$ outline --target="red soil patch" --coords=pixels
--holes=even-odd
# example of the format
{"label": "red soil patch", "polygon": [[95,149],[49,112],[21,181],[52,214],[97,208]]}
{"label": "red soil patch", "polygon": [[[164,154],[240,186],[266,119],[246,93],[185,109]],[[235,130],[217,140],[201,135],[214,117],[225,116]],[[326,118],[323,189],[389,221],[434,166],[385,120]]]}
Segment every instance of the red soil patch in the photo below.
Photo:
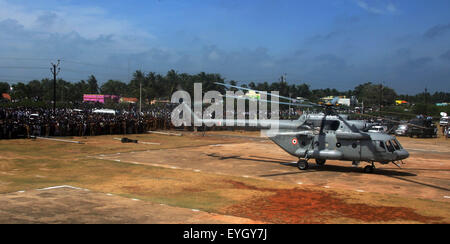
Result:
{"label": "red soil patch", "polygon": [[227,181],[227,183],[231,183],[235,188],[255,190],[275,193],[267,197],[260,197],[247,202],[232,206],[224,210],[226,214],[248,218],[256,220],[278,224],[317,223],[327,223],[329,219],[340,218],[349,218],[364,222],[406,221],[411,221],[423,223],[435,223],[444,218],[424,216],[415,213],[412,208],[398,207],[376,206],[356,203],[347,203],[344,199],[338,198],[326,192],[298,189],[271,189],[249,186],[239,182]]}

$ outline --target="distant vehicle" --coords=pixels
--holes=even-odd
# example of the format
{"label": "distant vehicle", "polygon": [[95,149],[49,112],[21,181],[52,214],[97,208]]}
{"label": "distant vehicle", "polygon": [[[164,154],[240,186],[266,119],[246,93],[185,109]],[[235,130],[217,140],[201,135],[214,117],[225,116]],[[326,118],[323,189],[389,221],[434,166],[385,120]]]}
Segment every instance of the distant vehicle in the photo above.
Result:
{"label": "distant vehicle", "polygon": [[398,136],[406,136],[407,134],[408,129],[408,125],[404,124],[400,124],[395,131],[395,135]]}
{"label": "distant vehicle", "polygon": [[447,117],[442,117],[440,120],[440,126],[447,126],[448,124],[448,122],[449,118]]}
{"label": "distant vehicle", "polygon": [[387,129],[385,126],[377,125],[373,126],[368,130],[368,132],[379,133],[386,133]]}
{"label": "distant vehicle", "polygon": [[431,119],[422,118],[418,118],[410,121],[409,124],[415,125],[416,126],[411,126],[408,128],[407,135],[412,138],[412,137],[416,136],[417,137],[424,137],[422,138],[429,137],[437,137],[437,131],[438,131],[437,127],[433,124]]}

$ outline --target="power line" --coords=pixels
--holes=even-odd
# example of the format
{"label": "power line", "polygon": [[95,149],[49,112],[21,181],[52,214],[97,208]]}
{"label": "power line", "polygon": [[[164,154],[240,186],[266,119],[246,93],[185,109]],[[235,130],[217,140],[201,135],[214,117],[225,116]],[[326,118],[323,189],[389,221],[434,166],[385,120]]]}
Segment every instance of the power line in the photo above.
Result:
{"label": "power line", "polygon": [[0,59],[8,59],[23,60],[44,60],[48,61],[52,59],[50,58],[35,58],[19,57],[0,57]]}
{"label": "power line", "polygon": [[41,67],[25,66],[0,66],[0,69],[49,69],[46,67]]}
{"label": "power line", "polygon": [[27,76],[13,75],[9,75],[1,74],[0,77],[0,79],[7,79],[11,78],[20,79],[42,79],[42,77],[38,78],[35,76]]}
{"label": "power line", "polygon": [[115,66],[108,66],[96,64],[89,63],[77,61],[72,61],[64,59],[61,59],[61,61],[63,61],[67,63],[80,64],[80,65],[93,66],[101,68],[112,69],[124,69],[123,67]]}
{"label": "power line", "polygon": [[67,69],[65,67],[64,71],[76,73],[77,73],[94,74],[107,76],[114,75],[116,76],[119,75],[127,76],[127,74],[118,74],[106,73],[100,72],[100,73],[96,71],[83,70]]}
{"label": "power line", "polygon": [[[117,70],[117,69],[126,71],[124,67],[117,66],[113,66],[109,65],[108,66],[84,62],[78,61],[74,61],[67,59],[60,59],[60,61],[62,61],[66,63],[69,63],[83,65],[92,67],[92,66],[100,68],[109,69],[113,69]],[[39,60],[50,61],[53,59],[51,58],[41,58],[21,57],[0,57],[0,59],[4,59],[9,60],[7,59],[20,60]],[[13,68],[18,67],[23,68],[23,66],[5,66],[5,68]],[[40,67],[38,68],[42,68],[44,67]]]}

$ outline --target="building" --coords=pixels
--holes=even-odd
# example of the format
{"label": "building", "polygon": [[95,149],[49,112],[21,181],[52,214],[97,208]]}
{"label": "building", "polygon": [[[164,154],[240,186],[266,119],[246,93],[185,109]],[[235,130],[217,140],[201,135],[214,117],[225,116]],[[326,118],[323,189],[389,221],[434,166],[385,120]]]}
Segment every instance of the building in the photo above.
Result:
{"label": "building", "polygon": [[130,103],[134,104],[138,102],[138,99],[137,98],[133,98],[121,97],[120,100],[121,103]]}
{"label": "building", "polygon": [[120,97],[119,96],[111,95],[92,94],[84,94],[83,97],[83,102],[95,102],[102,103],[113,102],[117,103],[118,102]]}
{"label": "building", "polygon": [[11,96],[7,93],[2,93],[1,99],[4,100],[11,101]]}
{"label": "building", "polygon": [[[351,100],[350,98],[346,98],[346,96],[339,96],[339,101],[338,99],[337,104],[338,104],[346,106],[350,106],[351,104]],[[329,96],[325,97],[321,98],[321,99],[324,103],[328,103],[332,101],[335,97],[333,96]]]}
{"label": "building", "polygon": [[151,100],[150,103],[151,105],[158,104],[168,104],[172,102],[169,100],[163,100],[153,99],[155,100]]}

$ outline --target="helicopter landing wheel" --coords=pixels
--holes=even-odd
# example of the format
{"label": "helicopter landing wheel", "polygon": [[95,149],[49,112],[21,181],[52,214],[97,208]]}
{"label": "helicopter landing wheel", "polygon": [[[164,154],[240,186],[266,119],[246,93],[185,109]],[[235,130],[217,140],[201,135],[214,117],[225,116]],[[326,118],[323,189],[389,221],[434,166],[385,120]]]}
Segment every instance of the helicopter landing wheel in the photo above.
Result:
{"label": "helicopter landing wheel", "polygon": [[297,167],[301,170],[307,170],[309,168],[309,164],[308,164],[307,160],[300,159],[297,163]]}
{"label": "helicopter landing wheel", "polygon": [[364,173],[373,173],[375,168],[374,166],[369,165],[364,168]]}
{"label": "helicopter landing wheel", "polygon": [[325,165],[326,161],[326,159],[317,159],[315,160],[317,165],[321,166]]}

